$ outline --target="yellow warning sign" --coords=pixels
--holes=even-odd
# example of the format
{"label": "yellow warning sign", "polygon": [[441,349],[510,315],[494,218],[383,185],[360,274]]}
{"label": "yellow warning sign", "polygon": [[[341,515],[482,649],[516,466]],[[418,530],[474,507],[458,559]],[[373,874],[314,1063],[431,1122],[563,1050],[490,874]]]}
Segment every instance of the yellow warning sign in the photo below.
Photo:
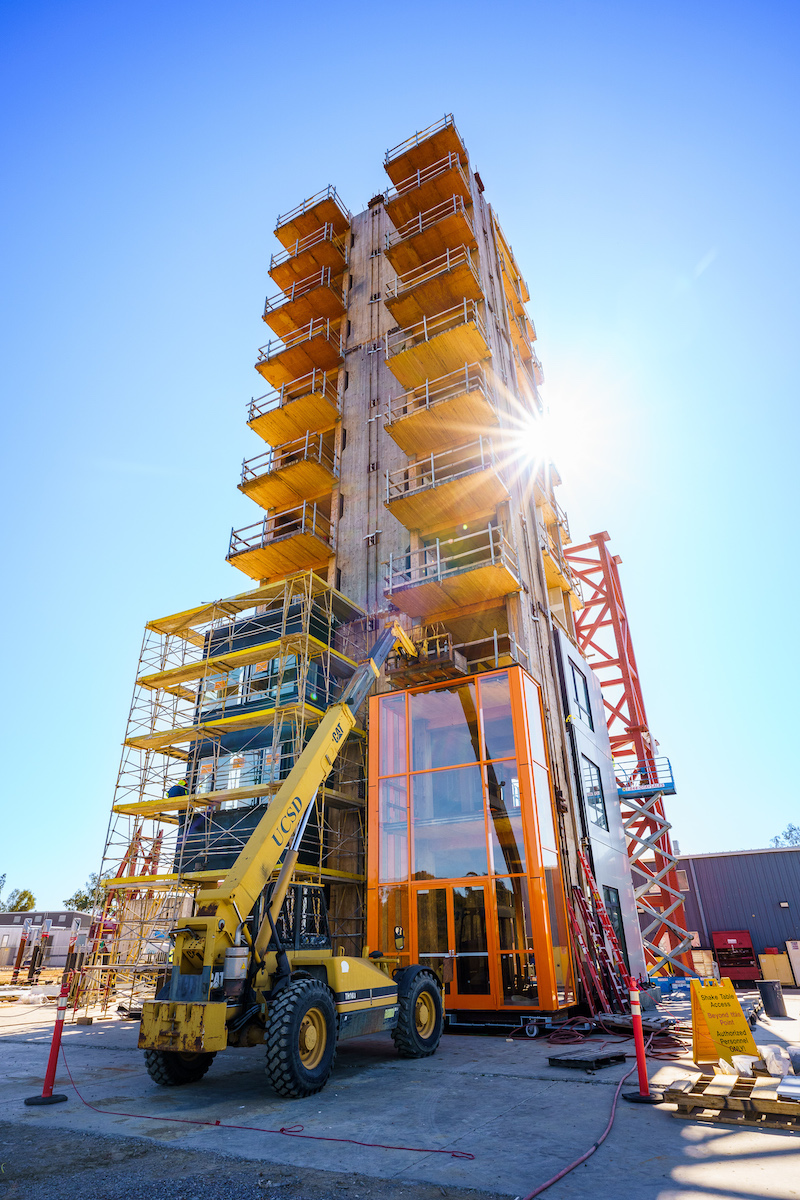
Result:
{"label": "yellow warning sign", "polygon": [[691,1006],[693,1037],[693,1061],[698,1064],[712,1062],[723,1059],[731,1063],[733,1054],[750,1054],[758,1056],[758,1051],[731,980],[725,977],[719,982],[712,980],[691,980]]}

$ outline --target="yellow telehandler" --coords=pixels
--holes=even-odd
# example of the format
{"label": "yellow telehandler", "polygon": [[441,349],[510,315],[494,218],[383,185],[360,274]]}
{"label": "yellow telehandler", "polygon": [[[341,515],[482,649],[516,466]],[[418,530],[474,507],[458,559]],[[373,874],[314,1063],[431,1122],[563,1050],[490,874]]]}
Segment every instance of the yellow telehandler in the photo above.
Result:
{"label": "yellow telehandler", "polygon": [[[266,1044],[266,1073],[277,1093],[300,1098],[321,1090],[330,1076],[339,1040],[390,1030],[397,1050],[404,1058],[433,1055],[440,1040],[444,1015],[438,976],[418,963],[394,972],[378,951],[368,957],[333,955],[324,895],[320,886],[292,884],[291,879],[315,795],[331,771],[337,755],[356,722],[356,714],[393,647],[415,657],[414,645],[396,621],[375,643],[369,661],[358,668],[339,702],[330,707],[222,883],[197,893],[194,914],[173,931],[174,943],[172,973],[153,1001],[144,1003],[138,1045],[144,1050],[148,1074],[160,1085],[192,1083],[207,1073],[215,1054],[229,1046]],[[404,930],[395,929],[396,949],[403,949]],[[279,862],[282,866],[273,885],[270,881]]]}

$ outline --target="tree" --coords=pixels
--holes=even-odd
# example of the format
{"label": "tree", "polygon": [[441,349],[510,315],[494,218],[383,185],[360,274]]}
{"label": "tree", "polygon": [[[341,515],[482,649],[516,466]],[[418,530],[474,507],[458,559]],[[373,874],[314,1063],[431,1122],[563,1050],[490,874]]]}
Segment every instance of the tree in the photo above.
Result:
{"label": "tree", "polygon": [[8,899],[4,902],[0,903],[0,911],[15,912],[26,912],[34,909],[36,903],[34,894],[28,889],[14,889],[9,894]]}
{"label": "tree", "polygon": [[84,888],[80,888],[70,897],[63,901],[64,907],[69,910],[84,912],[91,912],[94,906],[94,899],[99,879],[98,874],[92,873]]}
{"label": "tree", "polygon": [[782,833],[771,839],[770,845],[774,847],[800,847],[800,826],[790,823]]}

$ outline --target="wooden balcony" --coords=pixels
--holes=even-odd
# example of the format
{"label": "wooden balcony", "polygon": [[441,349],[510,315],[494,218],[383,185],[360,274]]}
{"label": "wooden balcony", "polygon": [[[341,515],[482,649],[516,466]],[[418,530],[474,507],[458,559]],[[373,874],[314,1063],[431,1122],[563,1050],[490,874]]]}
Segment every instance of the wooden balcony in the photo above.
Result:
{"label": "wooden balcony", "polygon": [[387,285],[385,303],[395,321],[403,327],[449,308],[462,299],[477,301],[484,298],[478,263],[478,255],[467,246],[461,246],[453,250],[448,249],[438,258],[416,267],[406,274],[397,277]]}
{"label": "wooden balcony", "polygon": [[384,429],[410,458],[429,453],[438,448],[459,443],[465,434],[480,436],[498,427],[498,416],[489,390],[487,377],[480,363],[472,363],[441,378],[425,381],[423,385],[390,400]]}
{"label": "wooden balcony", "polygon": [[307,431],[320,432],[333,428],[340,416],[340,404],[337,386],[338,371],[326,372],[314,370],[309,374],[282,384],[280,388],[251,400],[248,410],[248,424],[263,440],[273,446],[281,445],[304,436]]}
{"label": "wooden balcony", "polygon": [[272,255],[268,273],[278,287],[287,292],[295,280],[302,280],[325,268],[329,268],[334,278],[343,272],[347,262],[347,242],[344,238],[336,234],[332,225],[328,223],[321,228],[296,241],[284,251]]}
{"label": "wooden balcony", "polygon": [[512,249],[496,217],[492,215],[504,289],[508,301],[517,315],[526,315],[524,306],[530,299],[528,287],[520,271]]}
{"label": "wooden balcony", "polygon": [[239,489],[263,508],[269,510],[295,505],[303,501],[313,501],[331,492],[338,482],[339,473],[332,432],[327,435],[307,431],[303,439],[273,448],[266,453],[244,462]]}
{"label": "wooden balcony", "polygon": [[512,342],[520,357],[526,362],[531,363],[534,357],[533,342],[536,338],[535,329],[526,314],[521,315],[515,314],[509,305],[509,324]]}
{"label": "wooden balcony", "polygon": [[480,438],[475,442],[428,456],[395,471],[387,471],[385,506],[407,529],[432,532],[493,516],[499,504],[508,499],[509,494],[498,467],[490,438]]}
{"label": "wooden balcony", "polygon": [[570,567],[563,552],[559,531],[552,527],[546,528],[540,526],[539,532],[545,576],[548,589],[557,588],[569,594],[571,606],[574,612],[583,607],[583,599],[579,580]]}
{"label": "wooden balcony", "polygon": [[327,225],[331,226],[337,235],[341,235],[350,229],[351,215],[344,205],[332,184],[305,200],[289,212],[278,217],[276,222],[275,235],[285,248],[291,248],[295,243]]}
{"label": "wooden balcony", "polygon": [[270,340],[267,344],[259,348],[259,358],[255,365],[256,370],[275,388],[316,370],[327,372],[335,370],[343,359],[343,350],[340,335],[335,323],[320,317],[281,339]]}
{"label": "wooden balcony", "polygon": [[424,386],[426,379],[437,378],[450,373],[467,363],[479,362],[490,356],[489,342],[477,302],[464,298],[461,304],[386,335],[386,362],[392,372],[402,385],[408,389]]}
{"label": "wooden balcony", "polygon": [[261,521],[237,531],[232,531],[227,560],[251,578],[265,581],[298,571],[325,568],[334,554],[333,534],[330,520],[315,503],[304,502],[301,506],[266,517]]}
{"label": "wooden balcony", "polygon": [[446,541],[437,539],[421,549],[399,559],[389,558],[386,594],[391,603],[413,618],[426,621],[446,621],[448,615],[472,605],[501,601],[505,596],[519,591],[521,587],[517,557],[498,526],[490,524],[479,532]]}
{"label": "wooden balcony", "polygon": [[340,322],[346,308],[341,278],[333,279],[330,268],[326,267],[303,280],[294,280],[288,290],[266,299],[263,320],[281,338],[312,321],[322,318]]}
{"label": "wooden balcony", "polygon": [[395,231],[386,234],[386,257],[397,273],[402,274],[442,255],[447,249],[465,245],[476,249],[477,241],[468,206],[462,195],[454,195],[446,201],[418,214]]}
{"label": "wooden balcony", "polygon": [[471,205],[472,197],[468,173],[457,154],[451,152],[424,169],[416,171],[385,193],[384,200],[388,216],[397,229],[402,227],[419,214],[451,199],[454,194],[461,197],[466,205]]}
{"label": "wooden balcony", "polygon": [[384,161],[384,167],[392,182],[396,184],[418,170],[424,169],[448,153],[456,154],[464,163],[468,162],[467,151],[454,123],[452,114],[447,114],[444,118],[425,129],[416,133],[391,149],[387,150]]}

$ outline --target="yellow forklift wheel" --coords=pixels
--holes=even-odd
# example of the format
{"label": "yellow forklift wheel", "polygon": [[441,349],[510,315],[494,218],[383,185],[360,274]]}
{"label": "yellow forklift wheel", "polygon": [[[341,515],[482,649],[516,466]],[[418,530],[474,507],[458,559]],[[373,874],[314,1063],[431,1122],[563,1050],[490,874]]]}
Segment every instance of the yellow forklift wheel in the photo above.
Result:
{"label": "yellow forklift wheel", "polygon": [[327,1043],[327,1031],[324,1015],[318,1008],[314,1007],[309,1009],[303,1018],[299,1032],[299,1054],[304,1067],[309,1070],[316,1068],[324,1056]]}
{"label": "yellow forklift wheel", "polygon": [[414,1012],[416,1030],[420,1037],[428,1039],[433,1032],[436,1021],[436,1012],[430,996],[426,992],[421,992],[417,999]]}

